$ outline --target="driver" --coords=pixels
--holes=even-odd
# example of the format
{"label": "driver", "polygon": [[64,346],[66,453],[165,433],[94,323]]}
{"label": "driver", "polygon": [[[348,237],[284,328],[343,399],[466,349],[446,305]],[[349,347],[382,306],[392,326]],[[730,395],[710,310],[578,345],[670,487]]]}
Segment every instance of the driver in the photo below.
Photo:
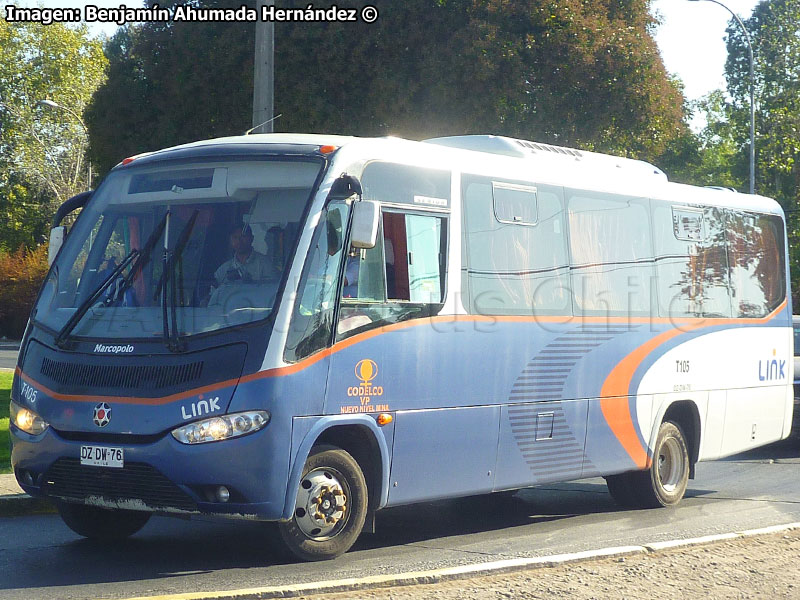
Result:
{"label": "driver", "polygon": [[276,274],[276,270],[270,263],[267,257],[253,249],[253,234],[249,225],[237,224],[230,229],[229,236],[230,247],[233,252],[233,257],[226,261],[215,271],[214,276],[217,286],[226,283],[252,283],[265,280]]}

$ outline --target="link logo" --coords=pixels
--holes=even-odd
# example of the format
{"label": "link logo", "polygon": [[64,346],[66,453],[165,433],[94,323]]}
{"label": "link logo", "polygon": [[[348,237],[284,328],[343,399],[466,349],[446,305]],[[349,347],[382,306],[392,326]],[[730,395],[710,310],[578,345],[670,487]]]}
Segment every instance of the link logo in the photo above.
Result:
{"label": "link logo", "polygon": [[786,360],[780,360],[776,358],[776,350],[773,348],[773,359],[759,360],[759,364],[758,368],[760,381],[770,381],[786,379]]}

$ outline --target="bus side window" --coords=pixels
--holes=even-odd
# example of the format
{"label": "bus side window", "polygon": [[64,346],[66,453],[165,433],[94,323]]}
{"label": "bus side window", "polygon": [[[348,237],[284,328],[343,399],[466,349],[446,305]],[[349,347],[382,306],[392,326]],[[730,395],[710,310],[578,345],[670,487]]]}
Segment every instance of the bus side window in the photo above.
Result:
{"label": "bus side window", "polygon": [[571,276],[575,315],[625,316],[649,314],[651,303],[651,282],[653,274],[653,254],[650,230],[649,203],[647,199],[589,191],[568,189],[568,218],[570,234]]}
{"label": "bus side window", "polygon": [[569,280],[569,262],[567,252],[567,228],[565,224],[563,191],[560,187],[519,181],[504,181],[466,174],[462,179],[464,230],[462,250],[464,273],[462,280],[463,298],[471,314],[490,315],[563,315],[572,313]]}
{"label": "bus side window", "polygon": [[662,317],[678,318],[689,317],[731,317],[731,305],[725,223],[725,217],[721,209],[712,207],[684,207],[656,201],[652,210],[656,272],[659,312]]}
{"label": "bus side window", "polygon": [[414,318],[424,317],[437,313],[441,308],[444,297],[445,251],[445,219],[439,216],[386,212],[383,216],[378,242],[374,248],[354,253],[349,257],[345,272],[342,298],[337,329],[337,340],[372,328]]}
{"label": "bus side window", "polygon": [[733,316],[741,318],[751,318],[764,317],[779,306],[785,298],[785,266],[781,260],[783,244],[783,227],[779,217],[772,216],[740,213],[726,210],[728,259]]}
{"label": "bus side window", "polygon": [[347,258],[344,275],[342,294],[343,298],[358,299],[362,301],[383,302],[385,298],[385,281],[383,265],[383,241],[380,229],[375,247],[364,250],[352,249]]}

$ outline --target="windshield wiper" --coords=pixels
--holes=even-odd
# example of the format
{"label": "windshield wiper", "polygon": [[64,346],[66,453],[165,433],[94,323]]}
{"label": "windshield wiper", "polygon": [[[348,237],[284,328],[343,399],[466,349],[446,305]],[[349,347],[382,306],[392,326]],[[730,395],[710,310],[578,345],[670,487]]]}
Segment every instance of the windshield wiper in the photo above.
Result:
{"label": "windshield wiper", "polygon": [[70,334],[92,305],[96,302],[109,286],[132,261],[140,255],[138,249],[133,249],[121,262],[103,281],[79,306],[55,338],[55,343],[58,347],[63,348]]}
{"label": "windshield wiper", "polygon": [[71,333],[92,306],[102,295],[111,283],[115,281],[128,265],[135,259],[135,263],[114,294],[110,296],[103,302],[104,307],[110,305],[116,297],[121,297],[130,287],[137,272],[141,270],[148,260],[153,248],[163,232],[165,228],[168,212],[158,226],[150,235],[142,250],[133,249],[121,262],[85,300],[79,306],[57,335],[54,344],[63,349]]}
{"label": "windshield wiper", "polygon": [[109,306],[118,298],[123,298],[125,293],[133,284],[133,282],[137,276],[146,265],[149,260],[156,243],[161,236],[166,226],[168,211],[151,234],[140,252],[137,260],[123,280],[115,294],[109,297],[105,300],[105,304]]}
{"label": "windshield wiper", "polygon": [[[181,232],[174,248],[165,258],[164,267],[153,297],[155,301],[163,290],[162,301],[164,335],[168,349],[174,352],[181,352],[184,348],[178,332],[177,313],[177,291],[175,267],[181,259],[182,254],[189,240],[199,213],[199,209],[195,209],[190,219]],[[170,315],[167,314],[167,300],[169,295],[171,300],[169,304]],[[170,286],[168,295],[167,280]],[[171,327],[169,317],[171,315]]]}
{"label": "windshield wiper", "polygon": [[167,263],[166,268],[157,282],[153,297],[153,301],[157,299],[161,292],[167,276],[171,277],[174,266],[176,264],[187,244],[200,210],[196,209],[188,222],[182,231]]}

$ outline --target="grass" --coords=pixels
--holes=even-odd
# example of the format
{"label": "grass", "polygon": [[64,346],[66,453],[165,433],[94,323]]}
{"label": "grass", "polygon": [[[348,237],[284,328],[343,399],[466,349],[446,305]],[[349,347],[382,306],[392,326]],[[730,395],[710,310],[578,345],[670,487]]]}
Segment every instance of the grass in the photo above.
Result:
{"label": "grass", "polygon": [[11,389],[13,377],[13,372],[0,372],[0,473],[11,473],[10,465],[9,424],[9,406]]}

